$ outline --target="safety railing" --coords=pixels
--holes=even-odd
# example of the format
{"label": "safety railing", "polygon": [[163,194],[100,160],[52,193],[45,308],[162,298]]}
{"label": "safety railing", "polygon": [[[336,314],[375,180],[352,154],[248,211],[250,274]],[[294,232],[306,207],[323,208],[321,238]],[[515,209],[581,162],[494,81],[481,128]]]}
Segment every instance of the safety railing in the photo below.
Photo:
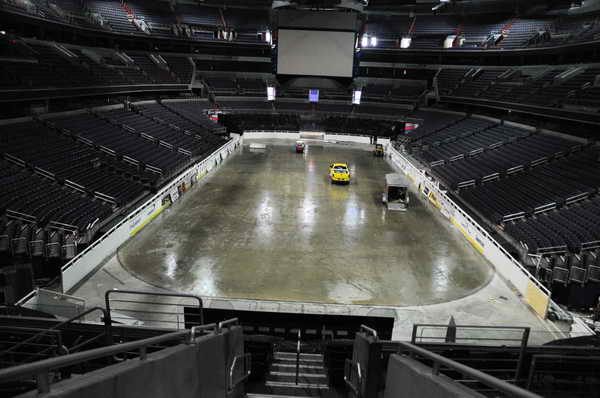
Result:
{"label": "safety railing", "polygon": [[362,372],[360,362],[356,361],[356,362],[349,359],[345,359],[344,376],[344,382],[353,393],[356,398],[360,398],[362,394]]}
{"label": "safety railing", "polygon": [[[587,357],[583,356],[555,355],[538,355],[532,356],[526,388],[532,388],[536,374],[550,374],[559,375],[564,377],[571,376],[576,379],[581,380],[582,383],[585,383],[585,376],[598,376],[600,373],[600,356],[591,356]],[[571,386],[575,388],[575,383],[571,381]],[[550,369],[546,368],[549,364]]]}
{"label": "safety railing", "polygon": [[0,358],[10,353],[15,351],[24,346],[35,341],[40,338],[66,325],[71,324],[75,321],[80,319],[93,312],[99,311],[103,314],[104,322],[104,333],[82,342],[78,343],[76,347],[71,347],[71,351],[75,351],[89,343],[103,337],[105,338],[105,344],[109,345],[112,344],[112,334],[107,316],[107,311],[101,307],[93,307],[69,319],[59,323],[47,329],[43,329],[34,335],[26,339],[15,344],[0,352]]}
{"label": "safety railing", "polygon": [[514,381],[518,380],[523,369],[525,354],[527,349],[530,333],[530,327],[492,326],[462,325],[451,324],[447,325],[425,324],[414,324],[411,339],[411,344],[426,343],[451,343],[459,345],[515,346],[520,348],[519,353],[514,364]]}
{"label": "safety railing", "polygon": [[367,334],[368,336],[369,334],[372,336],[376,339],[378,338],[378,335],[376,330],[365,325],[360,324],[360,332],[363,332]]}
{"label": "safety railing", "polygon": [[419,357],[431,362],[433,375],[437,376],[441,375],[443,371],[453,372],[462,375],[462,382],[473,381],[481,384],[493,390],[514,398],[541,398],[541,396],[526,390],[518,386],[462,364],[412,344],[399,341],[394,343],[398,345],[398,354],[406,354],[410,357]]}
{"label": "safety railing", "polygon": [[145,360],[147,357],[147,352],[149,347],[170,342],[175,342],[179,341],[190,345],[201,332],[209,332],[216,333],[216,324],[211,324],[195,327],[189,330],[173,332],[141,340],[103,347],[81,352],[53,358],[0,370],[0,383],[28,378],[35,376],[38,393],[49,393],[51,389],[51,381],[50,376],[52,371],[79,364],[101,358],[112,357],[119,354],[137,352],[140,360]]}
{"label": "safety railing", "polygon": [[295,378],[295,384],[298,385],[299,381],[300,360],[301,348],[301,330],[298,330],[297,335],[296,357]]}
{"label": "safety railing", "polygon": [[[56,330],[36,328],[12,326],[0,326],[0,333],[3,337],[3,343],[5,344],[10,341],[6,339],[11,335],[14,335],[9,339],[13,340],[17,336],[25,340],[23,344],[16,343],[8,349],[0,353],[0,367],[7,367],[42,359],[49,356],[56,356],[66,353],[63,344],[62,334],[60,330]],[[29,339],[34,335],[35,339]]]}
{"label": "safety railing", "polygon": [[229,392],[233,390],[241,383],[249,377],[251,372],[251,354],[245,354],[234,357],[229,372],[229,382],[228,386]]}
{"label": "safety railing", "polygon": [[[105,305],[109,322],[117,322],[124,323],[140,321],[147,325],[180,329],[186,325],[191,326],[204,324],[203,301],[201,297],[189,294],[177,293],[166,293],[113,289],[105,292]],[[198,307],[198,314],[184,313],[186,307]],[[221,322],[219,328],[228,325],[231,321]],[[126,296],[128,299],[112,298],[116,295]],[[169,301],[175,298],[178,302]]]}

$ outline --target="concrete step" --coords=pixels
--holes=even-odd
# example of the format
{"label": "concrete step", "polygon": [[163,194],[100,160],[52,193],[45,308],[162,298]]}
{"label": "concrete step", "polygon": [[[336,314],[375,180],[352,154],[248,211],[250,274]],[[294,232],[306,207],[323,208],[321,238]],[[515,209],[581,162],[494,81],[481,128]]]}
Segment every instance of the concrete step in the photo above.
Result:
{"label": "concrete step", "polygon": [[[274,364],[296,364],[296,358],[286,357],[275,357],[273,361]],[[302,365],[323,366],[323,361],[318,359],[311,359],[302,358],[298,361]]]}
{"label": "concrete step", "polygon": [[293,387],[282,385],[276,385],[270,386],[266,385],[265,388],[266,392],[262,394],[269,394],[266,396],[270,398],[277,397],[292,397],[296,398],[313,397],[326,397],[330,390],[326,389],[318,389],[299,387]]}
{"label": "concrete step", "polygon": [[[305,373],[326,374],[326,369],[322,365],[304,364],[300,364],[299,369],[300,372]],[[271,371],[282,372],[296,372],[296,363],[289,363],[271,363]]]}
{"label": "concrete step", "polygon": [[247,393],[245,398],[299,398],[303,396],[286,395],[272,394],[265,394]]}
{"label": "concrete step", "polygon": [[[299,373],[298,378],[299,384],[306,385],[329,385],[327,375],[321,374]],[[296,379],[296,375],[295,372],[270,372],[267,376],[267,381],[280,382],[295,383]]]}
{"label": "concrete step", "polygon": [[325,383],[300,383],[281,381],[275,381],[267,380],[265,383],[266,386],[271,387],[283,387],[299,389],[312,389],[316,390],[325,389],[325,390],[329,389],[329,385]]}
{"label": "concrete step", "polygon": [[[300,353],[300,359],[306,360],[309,361],[318,361],[322,362],[323,360],[323,355],[321,354],[305,353]],[[274,358],[276,359],[280,358],[284,359],[291,358],[295,360],[297,356],[297,352],[292,352],[276,351],[274,354]]]}

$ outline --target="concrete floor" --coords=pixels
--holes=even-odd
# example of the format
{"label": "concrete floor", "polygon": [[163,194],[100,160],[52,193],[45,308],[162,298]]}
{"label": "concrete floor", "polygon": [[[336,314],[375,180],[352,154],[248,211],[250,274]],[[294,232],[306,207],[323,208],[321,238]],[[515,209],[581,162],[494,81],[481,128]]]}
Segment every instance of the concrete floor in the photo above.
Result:
{"label": "concrete floor", "polygon": [[[312,302],[401,306],[423,305],[451,301],[471,294],[489,282],[494,270],[465,241],[459,233],[449,233],[422,202],[413,199],[409,212],[389,212],[381,204],[385,173],[393,172],[387,162],[363,148],[317,143],[309,144],[306,154],[294,154],[292,142],[268,145],[266,150],[252,150],[247,147],[214,175],[201,191],[189,197],[119,250],[118,257],[123,267],[140,279],[154,286],[202,296]],[[354,176],[349,186],[331,185],[327,177],[327,168],[331,161],[348,162]]]}
{"label": "concrete floor", "polygon": [[[104,305],[104,291],[111,289],[129,289],[153,292],[200,292],[205,307],[243,310],[383,316],[395,317],[393,339],[409,340],[414,323],[446,324],[452,315],[459,325],[527,326],[531,328],[530,343],[537,344],[567,336],[554,324],[535,315],[437,210],[413,192],[411,210],[406,213],[389,213],[382,209],[379,199],[384,173],[391,171],[386,161],[372,157],[358,147],[338,147],[312,145],[305,156],[290,153],[292,141],[270,141],[271,147],[264,153],[247,150],[229,159],[224,167],[214,172],[141,232],[72,293],[86,299],[86,306]],[[144,321],[151,326],[181,327],[183,305],[193,304],[187,299],[162,298],[161,307],[145,304],[120,304],[124,314],[141,320],[150,311],[164,311],[159,322]],[[326,164],[332,160],[347,160],[355,171],[354,183],[349,186],[330,186],[325,176]],[[368,302],[396,301],[397,305],[334,304]],[[469,331],[468,336],[480,336],[478,331]],[[267,269],[275,270],[275,275],[269,277]],[[272,296],[269,300],[252,299]],[[369,274],[365,266],[374,267]],[[195,237],[180,232],[193,232]],[[338,285],[337,290],[324,290]],[[297,297],[297,301],[285,301]]]}

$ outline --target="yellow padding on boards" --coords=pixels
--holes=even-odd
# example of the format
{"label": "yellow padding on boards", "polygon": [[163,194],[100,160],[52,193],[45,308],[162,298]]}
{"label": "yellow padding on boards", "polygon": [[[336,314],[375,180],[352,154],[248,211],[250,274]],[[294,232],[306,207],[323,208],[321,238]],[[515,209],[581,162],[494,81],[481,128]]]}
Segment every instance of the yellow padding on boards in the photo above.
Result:
{"label": "yellow padding on boards", "polygon": [[144,227],[161,213],[168,205],[165,205],[161,206],[156,210],[147,218],[137,226],[137,227],[130,231],[130,235],[132,236],[136,234],[138,232]]}
{"label": "yellow padding on boards", "polygon": [[527,303],[531,306],[540,317],[545,318],[549,304],[549,298],[540,288],[536,286],[533,282],[529,281],[527,288],[526,299]]}
{"label": "yellow padding on boards", "polygon": [[462,226],[459,224],[453,216],[450,221],[462,232],[465,237],[469,242],[475,248],[482,254],[484,250],[482,246],[472,237],[467,233]]}

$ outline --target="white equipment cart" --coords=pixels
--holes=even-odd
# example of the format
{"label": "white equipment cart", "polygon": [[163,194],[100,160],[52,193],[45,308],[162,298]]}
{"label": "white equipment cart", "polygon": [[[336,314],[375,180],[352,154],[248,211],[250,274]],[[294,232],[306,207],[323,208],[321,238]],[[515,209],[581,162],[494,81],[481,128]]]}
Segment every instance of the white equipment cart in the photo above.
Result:
{"label": "white equipment cart", "polygon": [[401,174],[392,173],[386,174],[385,178],[386,182],[385,189],[382,200],[386,205],[389,210],[402,211],[406,211],[408,206],[409,200],[408,187],[409,181]]}

